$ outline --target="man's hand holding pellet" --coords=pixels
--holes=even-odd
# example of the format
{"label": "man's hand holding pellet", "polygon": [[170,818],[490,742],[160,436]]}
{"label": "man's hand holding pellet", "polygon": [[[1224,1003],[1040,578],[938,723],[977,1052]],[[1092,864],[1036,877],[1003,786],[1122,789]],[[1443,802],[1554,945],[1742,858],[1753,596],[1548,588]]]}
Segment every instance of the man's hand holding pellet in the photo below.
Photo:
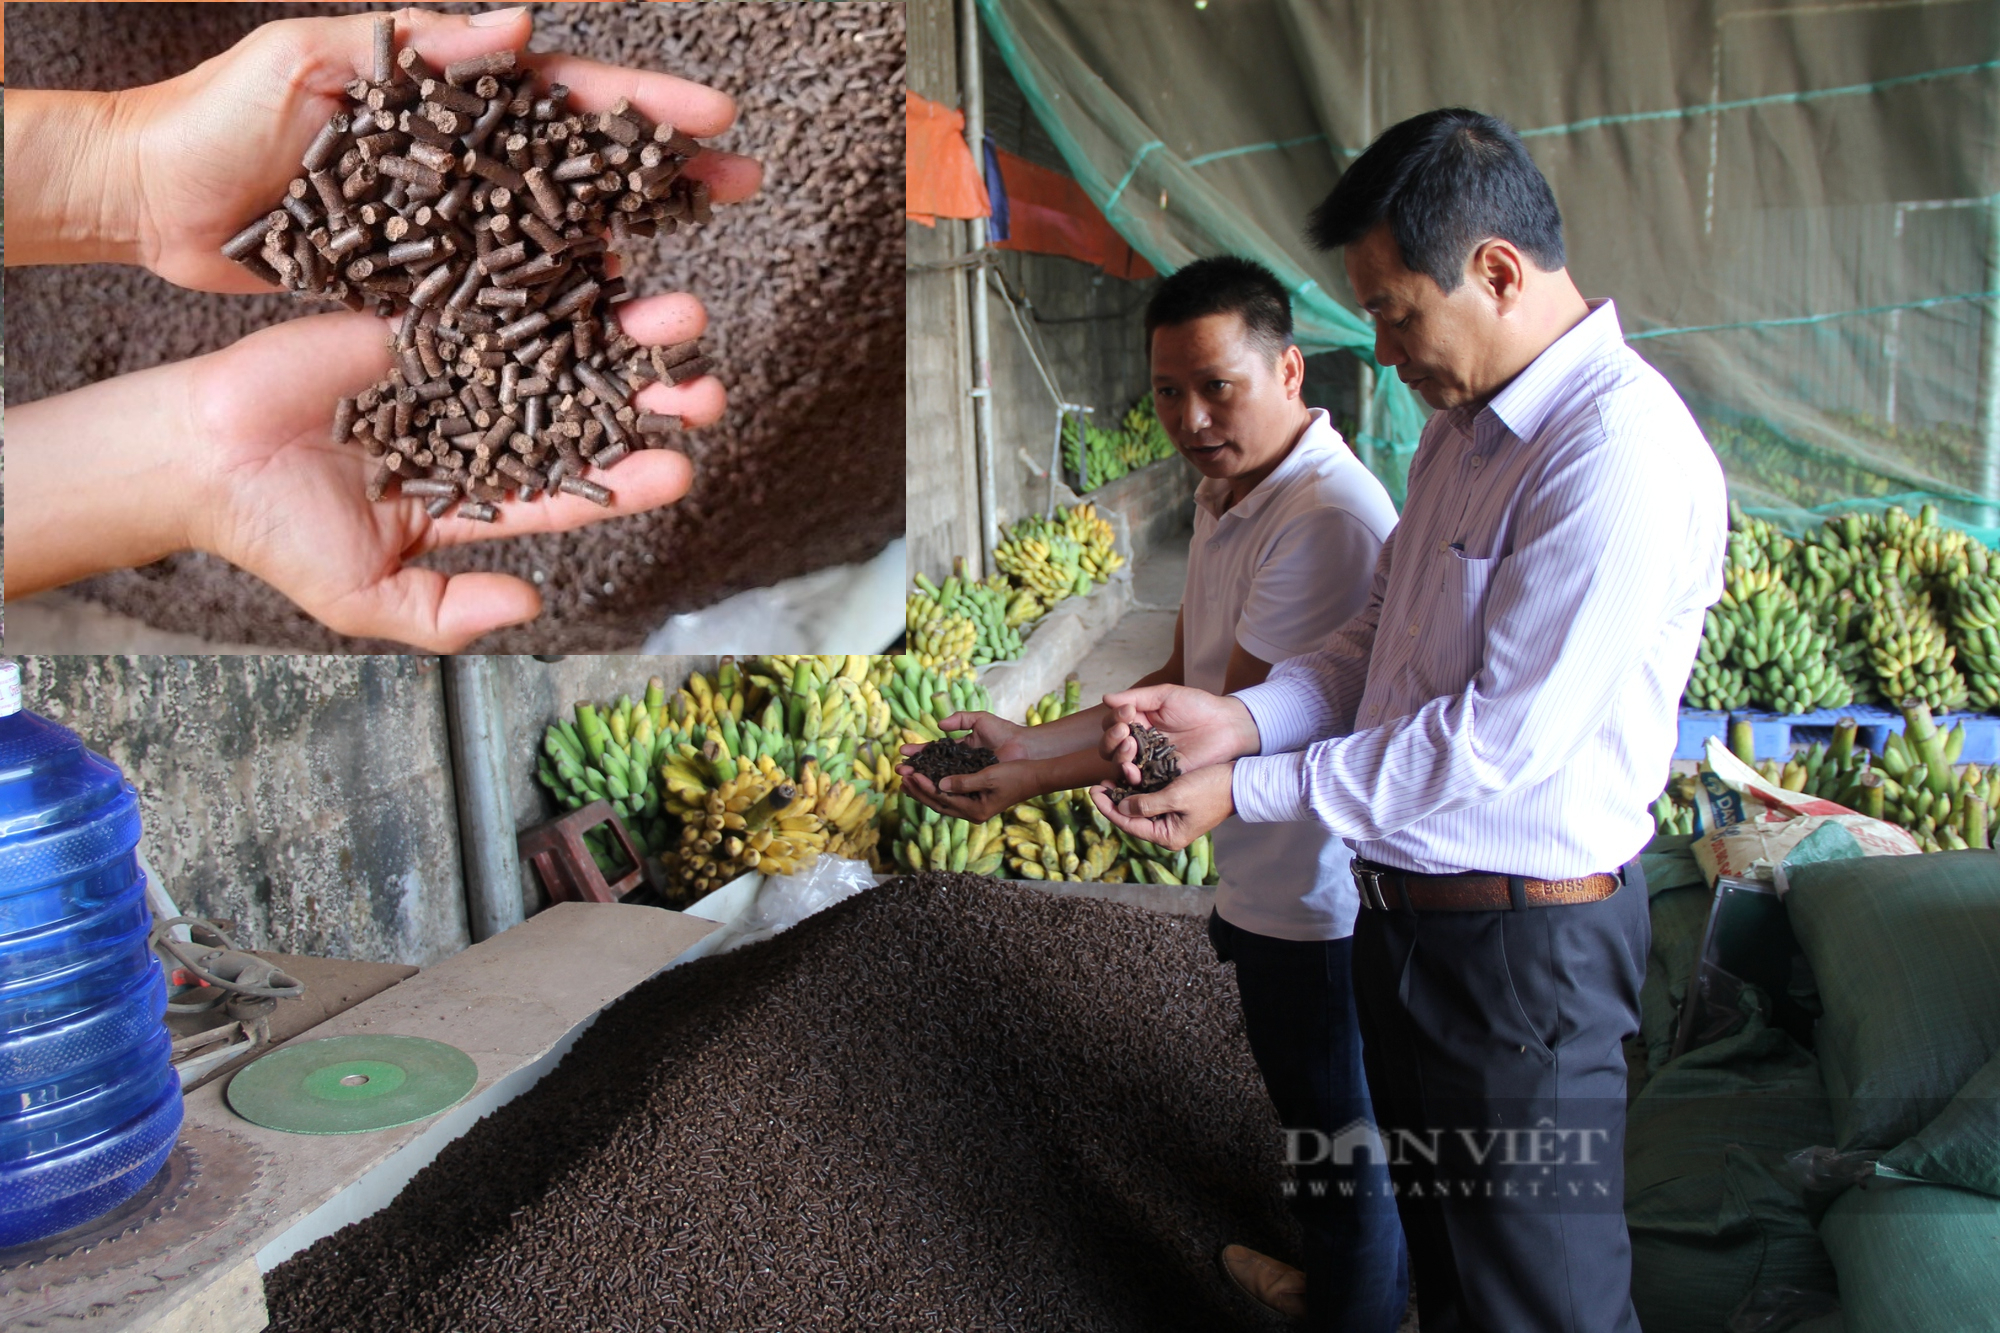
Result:
{"label": "man's hand holding pellet", "polygon": [[[976,772],[949,775],[936,782],[906,765],[899,767],[904,790],[917,802],[948,816],[980,824],[1039,793],[1033,761],[1015,760],[993,764]],[[906,752],[921,747],[905,747]]]}
{"label": "man's hand holding pellet", "polygon": [[1192,771],[1156,792],[1135,794],[1115,803],[1104,786],[1090,788],[1090,799],[1114,826],[1129,834],[1176,851],[1189,846],[1234,813],[1231,783],[1234,762],[1221,762]]}
{"label": "man's hand holding pellet", "polygon": [[1247,707],[1233,697],[1215,695],[1186,686],[1164,684],[1145,686],[1104,696],[1104,703],[1112,710],[1103,733],[1100,752],[1105,759],[1119,766],[1127,785],[1138,785],[1142,778],[1136,763],[1137,749],[1129,733],[1133,725],[1147,725],[1165,733],[1177,752],[1184,773],[1260,752],[1257,727]]}

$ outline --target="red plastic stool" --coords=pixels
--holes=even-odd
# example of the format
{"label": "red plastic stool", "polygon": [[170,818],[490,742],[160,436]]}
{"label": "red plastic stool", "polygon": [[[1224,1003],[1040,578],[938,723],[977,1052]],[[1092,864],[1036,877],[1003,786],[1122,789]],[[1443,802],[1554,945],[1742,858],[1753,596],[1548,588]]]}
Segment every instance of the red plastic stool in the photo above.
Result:
{"label": "red plastic stool", "polygon": [[[641,860],[620,818],[607,800],[599,800],[557,819],[518,834],[517,844],[520,856],[530,860],[551,901],[618,902],[642,881]],[[633,868],[615,883],[607,883],[583,839],[586,833],[602,824],[608,824]]]}

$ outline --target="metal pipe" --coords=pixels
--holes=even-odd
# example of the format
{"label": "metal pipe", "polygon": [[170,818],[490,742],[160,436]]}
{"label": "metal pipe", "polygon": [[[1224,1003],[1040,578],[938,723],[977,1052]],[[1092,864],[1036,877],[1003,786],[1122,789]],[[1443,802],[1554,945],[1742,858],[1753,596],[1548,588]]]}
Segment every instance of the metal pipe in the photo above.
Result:
{"label": "metal pipe", "polygon": [[[1984,344],[1978,392],[1978,435],[1981,458],[1979,494],[1989,502],[1984,508],[1983,522],[1990,526],[2000,521],[2000,297],[1989,296],[1983,303]],[[2000,291],[2000,192],[1987,200],[1986,292]]]}
{"label": "metal pipe", "polygon": [[496,701],[490,659],[482,655],[458,655],[445,658],[444,686],[470,935],[475,943],[506,931],[524,919],[521,874],[507,778],[505,720]]}
{"label": "metal pipe", "polygon": [[[970,325],[976,454],[979,472],[979,502],[985,575],[994,574],[993,553],[1000,541],[995,468],[996,433],[993,416],[987,286],[984,261],[988,244],[987,219],[977,218],[970,221],[971,252],[983,261],[970,266],[967,279],[972,283]],[[976,0],[960,0],[961,80],[965,104],[966,138],[977,170],[984,171],[984,113]]]}

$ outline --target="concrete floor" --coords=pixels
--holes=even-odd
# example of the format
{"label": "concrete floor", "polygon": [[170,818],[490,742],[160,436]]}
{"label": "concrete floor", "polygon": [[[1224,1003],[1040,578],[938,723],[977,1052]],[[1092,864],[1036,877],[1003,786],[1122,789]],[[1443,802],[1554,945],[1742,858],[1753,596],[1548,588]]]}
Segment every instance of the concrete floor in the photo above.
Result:
{"label": "concrete floor", "polygon": [[1172,651],[1174,630],[1188,563],[1184,537],[1153,551],[1133,566],[1135,603],[1077,667],[1085,706],[1096,703],[1106,693],[1121,689],[1163,665]]}

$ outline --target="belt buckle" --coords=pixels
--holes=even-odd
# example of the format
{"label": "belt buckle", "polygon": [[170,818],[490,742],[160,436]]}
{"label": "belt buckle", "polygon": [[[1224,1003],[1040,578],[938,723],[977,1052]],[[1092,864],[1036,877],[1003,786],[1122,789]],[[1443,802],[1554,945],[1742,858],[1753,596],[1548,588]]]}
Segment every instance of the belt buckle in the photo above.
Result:
{"label": "belt buckle", "polygon": [[1356,882],[1362,904],[1373,910],[1385,911],[1390,909],[1383,890],[1384,871],[1363,867],[1356,862],[1350,866]]}

